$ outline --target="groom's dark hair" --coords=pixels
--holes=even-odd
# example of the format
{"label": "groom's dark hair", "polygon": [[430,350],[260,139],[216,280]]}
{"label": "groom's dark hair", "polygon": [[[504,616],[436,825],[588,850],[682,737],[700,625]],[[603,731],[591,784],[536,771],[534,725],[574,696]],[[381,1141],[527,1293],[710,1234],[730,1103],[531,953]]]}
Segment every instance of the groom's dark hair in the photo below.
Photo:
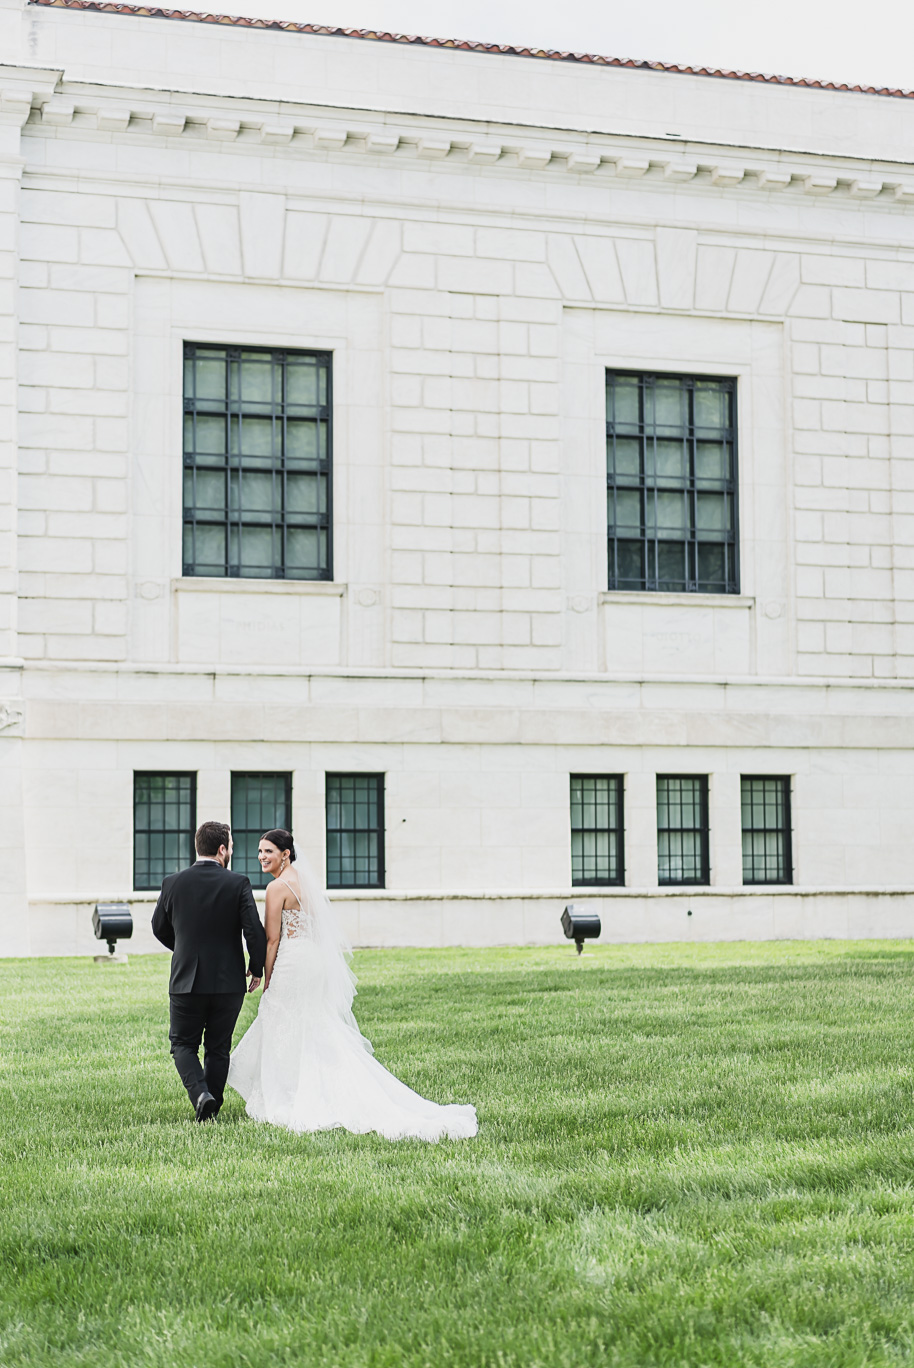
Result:
{"label": "groom's dark hair", "polygon": [[228,847],[230,839],[230,829],[227,824],[215,821],[208,821],[203,823],[195,833],[195,846],[197,855],[215,857],[222,845]]}

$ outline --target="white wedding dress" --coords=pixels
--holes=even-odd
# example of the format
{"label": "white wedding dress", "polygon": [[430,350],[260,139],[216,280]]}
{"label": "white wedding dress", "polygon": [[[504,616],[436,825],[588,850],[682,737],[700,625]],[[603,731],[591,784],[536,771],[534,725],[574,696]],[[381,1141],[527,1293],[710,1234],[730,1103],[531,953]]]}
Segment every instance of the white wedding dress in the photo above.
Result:
{"label": "white wedding dress", "polygon": [[348,964],[351,953],[339,930],[333,909],[311,873],[299,860],[294,867],[302,887],[303,902],[288,884],[300,907],[282,911],[281,937],[269,988],[262,996],[257,1016],[231,1056],[228,1083],[245,1099],[248,1116],[301,1133],[341,1127],[358,1134],[374,1131],[391,1140],[414,1138],[427,1141],[473,1137],[479,1128],[473,1105],[440,1105],[423,1098],[392,1075],[373,1056],[372,1047],[359,1030],[351,1009],[356,980]]}

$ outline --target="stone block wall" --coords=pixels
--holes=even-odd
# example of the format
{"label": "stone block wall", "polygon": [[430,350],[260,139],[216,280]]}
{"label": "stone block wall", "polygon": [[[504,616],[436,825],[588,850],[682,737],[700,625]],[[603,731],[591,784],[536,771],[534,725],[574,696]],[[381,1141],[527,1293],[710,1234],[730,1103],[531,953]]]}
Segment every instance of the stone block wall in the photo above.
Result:
{"label": "stone block wall", "polygon": [[[456,939],[491,940],[508,903],[520,938],[548,934],[525,900],[569,898],[568,773],[625,774],[628,926],[634,939],[679,925],[656,883],[655,774],[675,771],[711,775],[713,909],[703,925],[741,934],[859,925],[898,927],[914,801],[910,683],[914,669],[914,190],[909,101],[784,88],[30,6],[0,0],[0,25],[13,57],[0,80],[0,738],[8,786],[3,862],[12,890],[0,919],[19,947],[66,945],[80,899],[130,894],[130,795],[134,768],[194,769],[207,811],[225,808],[233,768],[292,769],[297,813],[321,862],[323,772],[370,767],[388,775],[389,891],[347,903],[347,915],[371,943],[445,935],[451,894]],[[331,584],[184,579],[181,564],[181,359],[184,340],[330,350],[334,369],[334,576]],[[604,380],[607,367],[737,378],[741,592],[731,596],[607,593]],[[799,892],[791,905],[740,887],[738,775],[759,772],[792,776]],[[46,814],[67,831],[59,869],[41,859]],[[24,899],[38,908],[33,935],[19,926]]]}
{"label": "stone block wall", "polygon": [[[354,296],[377,297],[380,329],[361,350],[358,385],[338,398],[337,471],[353,473],[342,523],[382,522],[385,534],[366,565],[344,565],[338,578],[372,588],[385,603],[384,625],[371,625],[368,651],[349,634],[336,659],[406,668],[558,670],[600,664],[570,640],[568,544],[586,548],[590,596],[605,589],[599,366],[590,375],[594,411],[583,415],[567,384],[566,336],[586,309],[622,332],[633,317],[764,320],[780,330],[782,361],[753,381],[752,410],[741,408],[744,448],[770,405],[789,400],[781,433],[783,545],[748,587],[758,612],[769,601],[791,619],[789,654],[756,649],[752,672],[876,678],[910,675],[911,482],[914,400],[913,262],[902,260],[909,213],[895,196],[856,202],[848,192],[813,198],[798,184],[781,190],[718,188],[709,172],[670,186],[660,171],[612,185],[612,221],[595,221],[606,190],[594,172],[579,172],[570,210],[556,171],[525,172],[502,152],[495,166],[478,167],[455,143],[443,160],[425,163],[412,143],[376,156],[348,132],[343,146],[313,156],[244,139],[216,140],[186,115],[133,114],[126,129],[106,132],[104,111],[48,122],[53,99],[32,114],[22,139],[27,169],[20,205],[18,650],[28,659],[136,659],[128,623],[142,608],[128,587],[132,530],[150,508],[134,455],[145,412],[176,382],[137,368],[137,281],[236,282],[252,311],[270,317],[269,290],[282,290],[301,345],[317,344],[313,299],[339,293],[338,331]],[[761,533],[750,524],[754,494],[766,481],[767,461],[741,477],[744,545]],[[381,444],[370,489],[357,477],[361,418]],[[188,327],[219,335],[218,308],[185,309]],[[162,584],[181,575],[173,554],[145,576]],[[398,211],[379,200],[399,158]],[[146,171],[116,186],[127,150]],[[196,188],[189,195],[166,187],[191,168]],[[369,371],[376,396],[370,411],[358,402]],[[637,653],[613,667],[641,669]],[[155,365],[175,368],[174,350]]]}

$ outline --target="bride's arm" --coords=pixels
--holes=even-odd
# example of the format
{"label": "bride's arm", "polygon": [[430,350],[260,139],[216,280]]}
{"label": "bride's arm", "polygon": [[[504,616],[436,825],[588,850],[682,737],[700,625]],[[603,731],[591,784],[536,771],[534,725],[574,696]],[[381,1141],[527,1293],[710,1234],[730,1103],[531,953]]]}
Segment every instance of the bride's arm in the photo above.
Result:
{"label": "bride's arm", "polygon": [[265,902],[265,928],[267,940],[264,991],[269,988],[281,934],[281,926],[283,895],[274,883],[267,888]]}

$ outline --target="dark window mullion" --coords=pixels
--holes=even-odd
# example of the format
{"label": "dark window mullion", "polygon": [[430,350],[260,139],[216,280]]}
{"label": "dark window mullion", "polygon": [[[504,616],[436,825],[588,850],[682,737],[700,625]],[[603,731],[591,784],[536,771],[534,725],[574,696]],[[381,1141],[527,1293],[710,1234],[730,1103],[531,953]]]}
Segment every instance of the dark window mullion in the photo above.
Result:
{"label": "dark window mullion", "polygon": [[[236,348],[229,353],[228,363],[230,387],[227,393],[228,416],[226,462],[225,548],[226,576],[231,577],[238,572],[232,562],[232,533],[234,529],[234,517],[231,498],[233,475],[237,480],[239,503],[236,507],[240,508],[240,473],[242,442],[241,417],[241,381],[240,354]],[[234,376],[236,393],[232,394],[231,381]],[[240,529],[237,540],[240,555]],[[233,439],[236,450],[232,451]]]}
{"label": "dark window mullion", "polygon": [[[133,879],[136,890],[151,890],[159,887],[164,877],[193,862],[193,839],[196,822],[196,774],[189,772],[161,772],[135,771],[134,776],[134,862]],[[177,822],[170,825],[167,821],[169,806],[177,812]],[[142,825],[138,819],[141,807],[146,809],[146,822]],[[169,857],[168,848],[172,844],[176,854]],[[139,854],[141,845],[146,853]],[[173,794],[169,799],[169,785]]]}
{"label": "dark window mullion", "polygon": [[[327,838],[327,886],[332,888],[367,887],[385,887],[384,774],[326,774],[325,795]],[[367,863],[358,856],[358,848],[363,841],[368,850]],[[351,810],[352,818],[348,824],[343,820],[347,807]]]}
{"label": "dark window mullion", "polygon": [[223,487],[224,507],[222,522],[224,544],[223,549],[223,576],[229,577],[231,572],[231,457],[233,409],[231,392],[232,370],[232,349],[225,349],[224,372],[225,449],[223,467]]}
{"label": "dark window mullion", "polygon": [[250,878],[253,888],[264,888],[271,880],[263,877],[257,858],[257,849],[260,838],[265,831],[275,828],[292,829],[291,797],[291,774],[287,772],[233,772],[231,778],[231,814],[234,845],[233,867]]}
{"label": "dark window mullion", "polygon": [[[288,424],[287,409],[288,375],[288,355],[284,352],[279,372],[280,400],[278,419],[274,418],[274,445],[273,486],[274,518],[276,513],[276,488],[277,476],[280,482],[280,553],[282,572],[281,578],[285,578],[285,568],[288,562],[287,545],[288,473],[287,458]],[[278,460],[276,443],[277,432],[277,420],[279,441]]]}
{"label": "dark window mullion", "polygon": [[[642,528],[640,554],[645,560],[639,586],[654,591],[677,583],[688,591],[738,593],[738,497],[734,422],[735,383],[727,378],[643,374],[607,371],[607,458],[612,449],[613,465],[607,460],[607,490],[632,487],[619,479],[617,454],[620,424],[625,426],[627,439],[635,437],[635,424],[620,420],[619,395],[625,378],[626,401],[622,413],[632,421],[632,401],[637,399],[643,513],[653,510],[653,529]],[[656,462],[659,443],[682,442],[682,476],[677,487],[682,497],[682,529],[660,527],[660,495],[671,493]],[[619,542],[622,538],[617,519],[607,537],[607,561],[611,587],[620,588],[633,585],[634,556],[628,556],[626,585],[620,584]],[[699,523],[715,504],[700,509],[699,496],[718,494],[720,513],[727,519],[719,529],[712,524],[703,530]],[[658,419],[672,418],[666,410],[674,384],[679,386],[678,419],[664,423],[658,433]],[[699,442],[705,440],[703,473],[699,474]],[[709,411],[698,413],[699,393]],[[618,512],[618,499],[614,493],[615,503],[606,506]],[[648,419],[648,398],[653,400],[652,414]],[[647,471],[649,455],[653,457],[652,472]],[[633,529],[625,529],[627,539],[634,535]],[[714,394],[717,403],[707,402]]]}
{"label": "dark window mullion", "polygon": [[[743,844],[743,884],[791,884],[793,879],[792,860],[792,833],[790,779],[786,776],[743,776],[741,780],[741,796]],[[767,845],[767,837],[775,837],[776,866],[772,872]],[[769,804],[774,804],[776,821],[772,824],[768,822],[767,811]],[[755,838],[762,838],[759,856],[759,844]],[[746,818],[747,807],[749,820],[747,825]]]}
{"label": "dark window mullion", "polygon": [[284,531],[286,506],[285,474],[284,419],[285,385],[287,360],[285,351],[274,355],[274,364],[271,369],[271,524],[271,549],[273,578],[284,579],[286,559],[286,547]]}
{"label": "dark window mullion", "polygon": [[[319,464],[326,464],[326,511],[324,516],[326,529],[326,558],[329,566],[333,565],[334,531],[332,513],[332,493],[334,472],[332,459],[333,443],[333,406],[332,402],[333,380],[332,369],[328,363],[325,371],[326,429],[326,455],[320,458],[320,445],[318,446]],[[320,388],[317,396],[320,400]]]}
{"label": "dark window mullion", "polygon": [[644,558],[643,579],[645,587],[649,589],[656,588],[657,576],[656,524],[656,500],[653,498],[655,519],[653,535],[649,534],[648,500],[652,498],[652,492],[649,480],[648,445],[653,436],[648,430],[646,397],[648,392],[649,377],[645,376],[639,384],[639,421],[641,433],[640,453],[641,467],[640,471],[643,493],[643,534],[645,547]]}
{"label": "dark window mullion", "polygon": [[686,406],[686,443],[688,458],[685,473],[686,508],[685,537],[685,561],[684,570],[686,592],[697,589],[698,577],[697,514],[697,458],[695,428],[695,393],[694,384],[687,384],[685,388]]}
{"label": "dark window mullion", "polygon": [[[223,489],[224,507],[221,521],[222,525],[224,542],[223,553],[223,572],[226,577],[230,575],[230,530],[231,508],[231,460],[230,451],[227,449],[223,465]],[[230,447],[230,428],[227,426],[227,447]],[[227,416],[227,424],[231,421]]]}
{"label": "dark window mullion", "polygon": [[242,389],[244,376],[243,362],[239,361],[238,375],[239,379],[238,420],[237,428],[238,434],[238,445],[236,478],[237,494],[235,514],[237,546],[235,573],[238,577],[242,577],[243,550],[244,471],[245,419],[243,404]]}
{"label": "dark window mullion", "polygon": [[[571,782],[572,886],[599,886],[620,885],[624,883],[624,800],[622,775],[571,775]],[[575,855],[575,837],[602,836],[607,837],[607,846],[612,851],[605,866],[601,867],[595,847],[593,854],[588,856],[583,839],[577,861]],[[598,817],[600,807],[605,807],[607,817],[606,824],[600,824]],[[593,820],[589,825],[584,816],[589,805],[593,810]]]}
{"label": "dark window mullion", "polygon": [[[662,886],[683,885],[708,885],[710,877],[708,801],[707,776],[673,775],[657,775],[658,881]],[[699,869],[693,874],[686,874],[685,840],[686,836],[698,839]],[[678,814],[678,824],[674,825],[669,819],[673,810]],[[674,877],[673,868],[677,859],[679,863],[679,877]],[[685,820],[687,811],[693,818],[690,826]],[[693,821],[696,807],[698,811],[698,825]]]}
{"label": "dark window mullion", "polygon": [[376,852],[378,887],[384,887],[386,882],[385,853],[386,844],[384,839],[385,827],[385,789],[383,776],[378,776],[378,790],[376,820]]}
{"label": "dark window mullion", "polygon": [[639,502],[639,537],[642,543],[641,588],[649,590],[653,576],[653,566],[651,544],[647,530],[648,521],[647,444],[647,437],[645,416],[644,383],[638,383],[638,415],[639,431],[638,438],[639,460],[638,484]]}
{"label": "dark window mullion", "polygon": [[782,820],[783,842],[783,859],[784,863],[783,876],[783,882],[790,885],[793,881],[792,837],[791,785],[789,777],[783,777],[783,811]]}
{"label": "dark window mullion", "polygon": [[[656,481],[656,447],[653,428],[649,432],[646,417],[642,419],[644,427],[644,438],[642,475],[645,492],[645,536],[649,550],[649,562],[646,568],[646,579],[649,588],[657,589],[659,583],[658,508]],[[652,507],[652,525],[648,519],[648,500]],[[642,386],[642,398],[646,396],[647,388]],[[654,530],[649,534],[647,529],[650,524]],[[651,455],[650,467],[648,460],[649,450]]]}
{"label": "dark window mullion", "polygon": [[[225,509],[219,517],[225,539],[223,572],[236,577],[244,570],[247,577],[289,578],[291,559],[294,578],[331,578],[332,531],[332,380],[329,353],[291,353],[284,349],[226,347],[187,343],[185,347],[185,411],[192,419],[193,449],[185,452],[185,467],[195,471],[198,466],[198,409],[202,403],[208,415],[222,409],[226,423]],[[289,360],[300,355],[313,359],[312,380],[319,393],[307,395],[309,366],[297,377],[307,391],[294,396],[302,401],[295,419],[304,422],[309,414],[314,416],[316,449],[313,473],[316,494],[324,490],[313,517],[289,513],[290,495],[288,453]],[[212,545],[201,553],[210,557],[210,563],[202,563],[197,525],[201,520],[194,477],[192,508],[187,500],[184,511],[188,556],[184,561],[184,573],[215,573]],[[196,362],[201,351],[210,363],[221,357],[226,396],[200,400]],[[257,397],[246,402],[243,389],[245,366],[254,371],[269,366],[269,403]],[[270,466],[270,507],[265,506],[266,465]],[[255,380],[255,395],[263,393],[263,374]],[[245,510],[252,485],[255,490],[253,509]],[[270,458],[266,460],[265,427],[270,433]],[[230,496],[233,479],[237,496],[233,510]],[[322,427],[326,438],[322,451],[318,441]],[[215,470],[211,452],[205,468]],[[203,520],[214,525],[213,509]],[[233,424],[237,450],[231,452]],[[250,422],[255,425],[246,438],[245,430]]]}
{"label": "dark window mullion", "polygon": [[[192,501],[193,517],[191,523],[191,545],[192,563],[197,564],[197,530],[199,522],[199,502],[197,488],[197,469],[196,460],[190,469],[192,492]],[[194,444],[196,449],[196,440]]]}

